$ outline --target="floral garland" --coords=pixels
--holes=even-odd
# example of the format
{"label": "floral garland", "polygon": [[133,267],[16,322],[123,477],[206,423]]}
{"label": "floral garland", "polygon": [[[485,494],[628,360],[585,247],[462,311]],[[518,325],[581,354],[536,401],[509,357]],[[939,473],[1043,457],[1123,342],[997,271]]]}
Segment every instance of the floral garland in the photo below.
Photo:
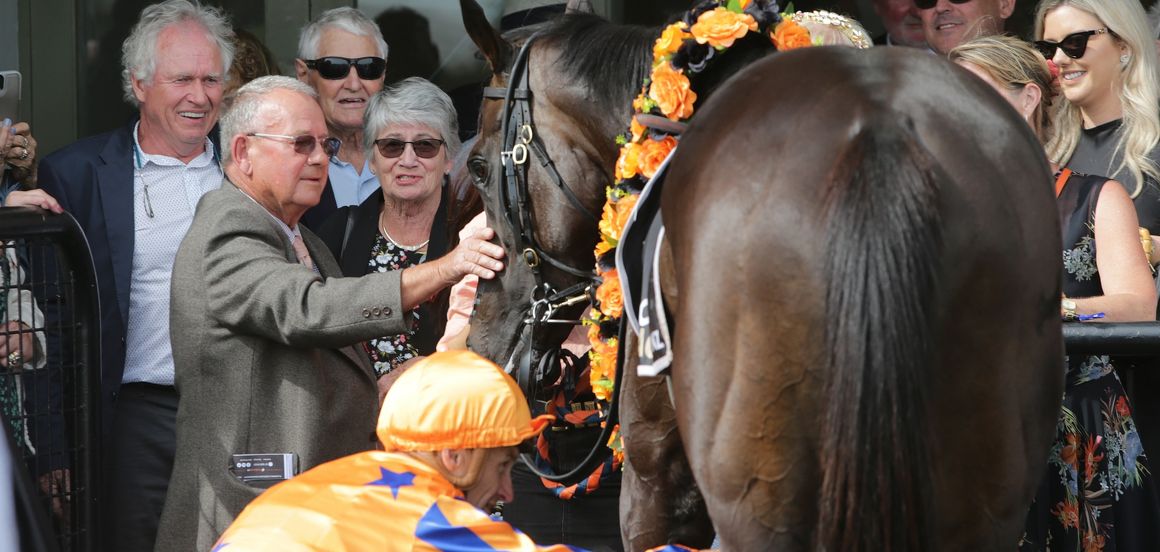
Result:
{"label": "floral garland", "polygon": [[[779,51],[816,45],[807,29],[792,19],[792,4],[781,14],[775,0],[705,0],[690,10],[681,20],[666,27],[654,44],[651,74],[643,83],[641,93],[633,102],[634,112],[627,134],[618,137],[617,142],[621,147],[615,170],[615,183],[606,189],[606,200],[599,225],[601,240],[595,247],[597,271],[602,281],[595,294],[595,301],[585,320],[588,329],[591,387],[597,398],[604,400],[611,396],[617,363],[618,331],[624,304],[618,275],[615,266],[615,250],[630,214],[645,184],[655,175],[661,164],[677,144],[676,138],[665,131],[648,129],[638,121],[637,115],[648,114],[662,116],[676,122],[686,122],[693,116],[697,95],[691,88],[690,77],[704,71],[712,59],[729,49],[739,40],[756,33],[769,39]],[[610,447],[620,451],[619,435],[614,433]]]}

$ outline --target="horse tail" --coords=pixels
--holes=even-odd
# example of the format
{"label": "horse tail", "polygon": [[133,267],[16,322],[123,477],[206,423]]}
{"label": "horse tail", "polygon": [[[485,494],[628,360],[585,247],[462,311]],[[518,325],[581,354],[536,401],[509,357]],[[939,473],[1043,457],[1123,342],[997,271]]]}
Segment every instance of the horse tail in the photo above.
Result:
{"label": "horse tail", "polygon": [[869,115],[838,161],[826,192],[826,287],[825,384],[826,388],[821,453],[822,479],[815,550],[931,550],[933,523],[924,386],[931,359],[938,263],[942,242],[938,204],[938,183],[947,181],[946,174],[920,143],[904,114]]}

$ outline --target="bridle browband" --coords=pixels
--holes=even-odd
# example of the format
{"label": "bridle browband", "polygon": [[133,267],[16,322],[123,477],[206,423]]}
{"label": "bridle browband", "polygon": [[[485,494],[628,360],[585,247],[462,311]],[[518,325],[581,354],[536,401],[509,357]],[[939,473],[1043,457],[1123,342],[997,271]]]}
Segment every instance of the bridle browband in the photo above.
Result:
{"label": "bridle browband", "polygon": [[[581,320],[555,318],[558,310],[587,302],[599,278],[593,269],[579,269],[547,253],[536,240],[528,184],[528,159],[533,154],[551,180],[562,192],[574,209],[583,214],[597,228],[599,224],[597,216],[587,209],[563,179],[536,132],[532,114],[532,92],[530,88],[528,65],[530,46],[541,35],[537,33],[530,36],[521,47],[513,63],[506,88],[484,87],[484,98],[504,100],[501,121],[503,179],[499,191],[503,214],[514,235],[513,250],[518,250],[522,259],[532,272],[535,283],[518,333],[520,338],[504,369],[511,374],[515,368],[518,383],[531,403],[536,401],[536,386],[551,370],[549,364],[558,363],[561,353],[558,347],[545,353],[537,367],[531,366],[536,334],[548,325],[555,324],[579,325]],[[567,473],[559,475],[542,473],[525,454],[524,463],[538,476],[558,483],[571,484],[588,475],[611,451],[605,447],[616,421],[617,403],[614,393],[600,439],[584,461]],[[559,291],[545,280],[542,269],[544,263],[581,280]],[[518,351],[522,344],[524,348],[523,354]],[[515,367],[517,354],[521,359]]]}

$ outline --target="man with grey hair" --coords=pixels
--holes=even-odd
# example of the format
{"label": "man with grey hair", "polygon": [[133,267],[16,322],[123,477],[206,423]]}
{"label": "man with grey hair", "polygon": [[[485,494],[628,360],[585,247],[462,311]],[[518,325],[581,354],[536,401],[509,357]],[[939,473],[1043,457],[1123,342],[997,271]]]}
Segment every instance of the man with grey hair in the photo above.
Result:
{"label": "man with grey hair", "polygon": [[[197,202],[204,193],[220,186],[223,178],[214,144],[208,136],[217,122],[223,84],[233,57],[232,29],[221,11],[187,0],[168,0],[146,7],[123,46],[123,83],[126,100],[138,108],[139,117],[120,129],[78,141],[45,158],[40,165],[40,185],[77,219],[84,231],[94,259],[101,310],[101,411],[107,489],[102,507],[106,550],[150,550],[153,544],[174,456],[177,403],[169,326],[170,275],[177,248],[191,222]],[[62,292],[58,301],[69,300]]]}
{"label": "man with grey hair", "polygon": [[157,543],[157,551],[208,550],[233,520],[265,487],[330,460],[376,447],[374,430],[378,401],[376,377],[360,342],[405,331],[404,313],[468,273],[491,279],[502,267],[503,249],[489,242],[491,231],[467,239],[449,255],[406,269],[346,279],[324,244],[300,223],[303,213],[319,201],[337,143],[331,137],[313,89],[289,77],[261,77],[242,87],[222,121],[226,183],[202,198],[192,224],[179,249],[173,269],[172,322],[177,383],[181,396],[177,435],[177,455]]}
{"label": "man with grey hair", "polygon": [[297,78],[316,90],[329,132],[343,144],[339,154],[330,158],[330,181],[318,205],[306,214],[303,223],[315,230],[339,207],[359,205],[379,188],[378,180],[370,168],[363,144],[363,118],[369,98],[383,89],[388,48],[377,25],[355,8],[343,7],[329,10],[303,28],[300,35],[298,57],[295,63]]}

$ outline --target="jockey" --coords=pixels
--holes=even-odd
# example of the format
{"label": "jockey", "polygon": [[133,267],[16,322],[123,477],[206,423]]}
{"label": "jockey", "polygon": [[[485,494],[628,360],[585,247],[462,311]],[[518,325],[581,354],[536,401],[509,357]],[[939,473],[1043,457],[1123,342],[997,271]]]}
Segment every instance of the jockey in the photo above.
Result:
{"label": "jockey", "polygon": [[249,505],[219,540],[213,551],[416,550],[454,550],[477,551],[508,550],[575,550],[565,546],[538,547],[531,539],[504,522],[493,520],[488,514],[499,501],[513,500],[510,471],[517,458],[517,445],[539,434],[554,419],[549,414],[532,419],[527,404],[513,379],[488,360],[468,351],[434,353],[403,373],[387,395],[378,420],[377,434],[385,450],[363,452],[326,463],[267,490]]}

